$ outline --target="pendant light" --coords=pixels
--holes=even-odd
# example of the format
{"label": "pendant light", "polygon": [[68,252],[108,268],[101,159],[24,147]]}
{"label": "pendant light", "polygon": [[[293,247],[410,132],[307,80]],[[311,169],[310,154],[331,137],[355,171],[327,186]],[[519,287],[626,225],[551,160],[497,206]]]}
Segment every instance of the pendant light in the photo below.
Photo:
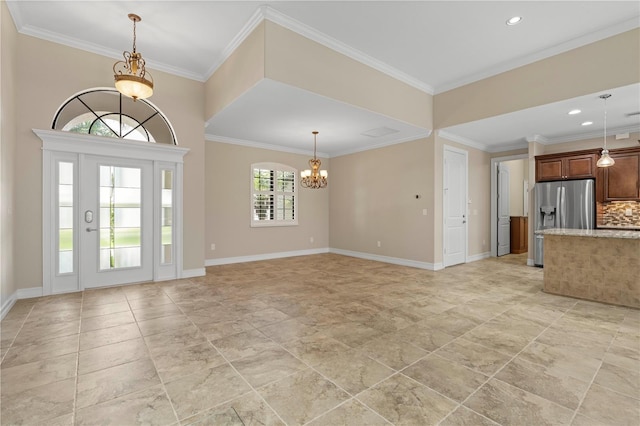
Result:
{"label": "pendant light", "polygon": [[321,162],[316,156],[316,140],[318,131],[313,131],[314,139],[314,157],[308,161],[311,168],[301,172],[301,186],[306,188],[318,189],[327,187],[327,182],[328,174],[326,170],[320,170]]}
{"label": "pendant light", "polygon": [[609,167],[615,164],[615,161],[610,157],[609,152],[606,145],[607,141],[606,124],[607,124],[606,120],[607,116],[606,101],[612,94],[604,94],[598,97],[604,100],[605,107],[604,112],[604,136],[603,149],[601,153],[601,156],[597,162],[597,167]]}
{"label": "pendant light", "polygon": [[136,23],[141,21],[141,17],[135,14],[131,13],[127,15],[133,23],[133,48],[132,52],[124,51],[123,53],[124,61],[119,61],[115,63],[113,67],[115,83],[117,90],[124,95],[133,98],[134,100],[149,98],[153,93],[153,77],[145,70],[145,61],[140,53],[136,52]]}

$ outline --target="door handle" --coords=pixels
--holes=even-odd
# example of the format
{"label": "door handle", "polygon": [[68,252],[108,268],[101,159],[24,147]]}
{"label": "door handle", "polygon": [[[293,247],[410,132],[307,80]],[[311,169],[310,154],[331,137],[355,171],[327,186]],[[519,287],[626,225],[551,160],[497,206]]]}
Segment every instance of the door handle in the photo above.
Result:
{"label": "door handle", "polygon": [[86,232],[97,232],[98,230],[97,228],[93,228],[87,227],[86,230]]}

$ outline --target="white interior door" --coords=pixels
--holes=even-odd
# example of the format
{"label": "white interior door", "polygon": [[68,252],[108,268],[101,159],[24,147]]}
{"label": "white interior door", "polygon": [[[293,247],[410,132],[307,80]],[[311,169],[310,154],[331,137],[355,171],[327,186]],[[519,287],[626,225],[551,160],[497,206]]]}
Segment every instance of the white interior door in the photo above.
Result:
{"label": "white interior door", "polygon": [[443,215],[444,219],[443,260],[445,267],[466,262],[467,238],[467,152],[449,147],[444,148],[444,174],[443,178],[444,188],[443,200],[444,210]]}
{"label": "white interior door", "polygon": [[498,206],[497,210],[498,214],[498,238],[497,255],[502,256],[510,253],[510,211],[509,188],[509,169],[504,165],[501,162],[498,167]]}
{"label": "white interior door", "polygon": [[80,252],[79,256],[81,279],[84,288],[97,287],[136,282],[153,280],[153,166],[151,162],[104,157],[87,156],[81,163],[79,193]]}

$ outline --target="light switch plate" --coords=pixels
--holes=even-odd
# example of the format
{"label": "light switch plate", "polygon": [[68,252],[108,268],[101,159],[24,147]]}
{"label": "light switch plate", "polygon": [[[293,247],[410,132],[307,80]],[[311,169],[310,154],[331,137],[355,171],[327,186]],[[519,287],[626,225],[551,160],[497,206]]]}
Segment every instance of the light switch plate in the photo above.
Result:
{"label": "light switch plate", "polygon": [[627,208],[625,211],[625,216],[627,216],[628,217],[633,215],[632,209],[631,208]]}

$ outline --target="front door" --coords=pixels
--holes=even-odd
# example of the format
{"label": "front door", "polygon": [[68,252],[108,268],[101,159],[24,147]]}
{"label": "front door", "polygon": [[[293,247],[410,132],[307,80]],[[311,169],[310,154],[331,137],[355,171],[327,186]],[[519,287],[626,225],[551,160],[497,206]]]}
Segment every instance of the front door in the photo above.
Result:
{"label": "front door", "polygon": [[98,287],[133,282],[153,280],[153,166],[151,162],[103,157],[87,156],[83,162],[80,172],[79,193],[80,244],[79,259],[81,278],[84,288]]}

